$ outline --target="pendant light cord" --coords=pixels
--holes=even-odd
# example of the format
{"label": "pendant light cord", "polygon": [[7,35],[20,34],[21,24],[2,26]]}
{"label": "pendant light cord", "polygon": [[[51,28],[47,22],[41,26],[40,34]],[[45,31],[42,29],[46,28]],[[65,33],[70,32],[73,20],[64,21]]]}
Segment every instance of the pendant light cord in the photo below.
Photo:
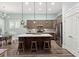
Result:
{"label": "pendant light cord", "polygon": [[21,21],[21,25],[24,25],[23,16],[23,0],[22,2],[22,7],[21,5],[22,10],[22,14],[21,17],[22,15]]}
{"label": "pendant light cord", "polygon": [[46,3],[46,21],[47,19],[47,1]]}
{"label": "pendant light cord", "polygon": [[23,19],[23,1],[22,3],[22,21]]}
{"label": "pendant light cord", "polygon": [[34,21],[35,19],[35,0],[34,2]]}

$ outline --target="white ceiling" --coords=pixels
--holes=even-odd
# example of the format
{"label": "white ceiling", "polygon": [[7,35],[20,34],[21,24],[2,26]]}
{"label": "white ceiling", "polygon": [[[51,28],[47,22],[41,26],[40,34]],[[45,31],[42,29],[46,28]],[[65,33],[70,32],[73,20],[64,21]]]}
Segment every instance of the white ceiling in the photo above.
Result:
{"label": "white ceiling", "polygon": [[[42,14],[44,13],[45,14],[47,9],[47,13],[49,13],[49,14],[56,14],[62,11],[62,3],[59,2],[55,2],[55,4],[50,2],[47,2],[47,6],[46,6],[46,3],[44,2],[39,3],[39,2],[35,2],[35,5],[34,2],[25,3],[25,2],[23,3],[23,13],[29,14],[30,12],[31,14],[34,13],[35,10],[35,13],[39,14],[42,13]],[[22,2],[0,2],[0,11],[5,12],[5,13],[22,13]],[[35,9],[34,9],[34,6],[35,6]],[[46,8],[47,7],[47,8]]]}

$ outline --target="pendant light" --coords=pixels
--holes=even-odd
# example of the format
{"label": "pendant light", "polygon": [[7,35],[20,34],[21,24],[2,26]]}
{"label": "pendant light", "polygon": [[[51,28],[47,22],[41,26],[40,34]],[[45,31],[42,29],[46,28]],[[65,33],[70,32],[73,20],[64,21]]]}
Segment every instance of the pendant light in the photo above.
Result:
{"label": "pendant light", "polygon": [[[47,2],[46,3],[46,21],[47,20]],[[48,24],[48,21],[45,22],[47,23],[45,24]]]}
{"label": "pendant light", "polygon": [[21,25],[24,25],[23,16],[23,1],[22,3],[22,16]]}
{"label": "pendant light", "polygon": [[35,1],[34,3],[34,21],[35,19]]}
{"label": "pendant light", "polygon": [[47,1],[46,3],[46,21],[47,19]]}
{"label": "pendant light", "polygon": [[3,6],[2,18],[6,18],[7,14],[5,12],[5,6]]}
{"label": "pendant light", "polygon": [[34,4],[34,19],[33,23],[35,24],[36,23],[35,18],[35,1]]}

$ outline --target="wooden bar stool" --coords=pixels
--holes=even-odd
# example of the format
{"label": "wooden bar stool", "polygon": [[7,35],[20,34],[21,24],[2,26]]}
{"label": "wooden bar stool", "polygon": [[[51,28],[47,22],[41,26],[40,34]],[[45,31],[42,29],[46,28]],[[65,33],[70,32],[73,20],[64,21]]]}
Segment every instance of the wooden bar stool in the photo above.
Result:
{"label": "wooden bar stool", "polygon": [[1,39],[0,37],[0,43],[2,49],[4,47],[4,43],[5,43],[3,36]]}
{"label": "wooden bar stool", "polygon": [[37,53],[37,41],[31,41],[31,51],[36,51]]}
{"label": "wooden bar stool", "polygon": [[18,43],[22,46],[19,48],[18,47],[18,52],[22,51],[24,54],[24,42],[23,41],[19,41]]}
{"label": "wooden bar stool", "polygon": [[49,41],[44,41],[44,47],[43,45],[44,50],[46,50],[50,49],[50,45]]}

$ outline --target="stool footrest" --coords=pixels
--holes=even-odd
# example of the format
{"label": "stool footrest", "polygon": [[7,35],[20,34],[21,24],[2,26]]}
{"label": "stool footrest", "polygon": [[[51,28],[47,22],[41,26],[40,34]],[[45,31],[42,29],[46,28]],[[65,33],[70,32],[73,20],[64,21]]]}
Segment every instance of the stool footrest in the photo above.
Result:
{"label": "stool footrest", "polygon": [[50,49],[50,45],[49,41],[44,41],[44,49]]}
{"label": "stool footrest", "polygon": [[37,50],[37,41],[31,41],[31,51],[35,50],[36,52]]}

